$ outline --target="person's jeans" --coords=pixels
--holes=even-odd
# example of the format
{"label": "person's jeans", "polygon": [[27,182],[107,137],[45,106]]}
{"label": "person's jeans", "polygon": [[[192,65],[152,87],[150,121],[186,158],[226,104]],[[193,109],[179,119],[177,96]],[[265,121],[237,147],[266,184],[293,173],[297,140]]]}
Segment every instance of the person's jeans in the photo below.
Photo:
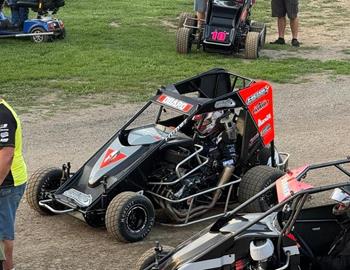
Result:
{"label": "person's jeans", "polygon": [[25,7],[19,7],[15,4],[17,4],[17,0],[8,0],[8,3],[11,8],[11,23],[15,26],[22,27],[24,22],[24,21],[28,19],[29,9]]}

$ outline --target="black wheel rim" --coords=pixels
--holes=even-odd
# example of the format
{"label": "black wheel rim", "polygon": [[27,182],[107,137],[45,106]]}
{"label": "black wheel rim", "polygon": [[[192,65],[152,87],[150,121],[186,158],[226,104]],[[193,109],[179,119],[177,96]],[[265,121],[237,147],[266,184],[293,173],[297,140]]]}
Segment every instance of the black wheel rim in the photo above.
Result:
{"label": "black wheel rim", "polygon": [[50,178],[52,177],[47,177],[44,181],[40,188],[40,191],[38,195],[38,199],[40,200],[44,200],[48,198],[48,195],[46,194],[52,193],[57,190],[57,189],[60,185],[60,182],[58,181],[53,181],[55,180]]}
{"label": "black wheel rim", "polygon": [[137,205],[130,209],[128,213],[127,214],[126,223],[128,230],[134,233],[137,233],[143,230],[146,226],[148,220],[148,216],[146,210],[141,205]]}

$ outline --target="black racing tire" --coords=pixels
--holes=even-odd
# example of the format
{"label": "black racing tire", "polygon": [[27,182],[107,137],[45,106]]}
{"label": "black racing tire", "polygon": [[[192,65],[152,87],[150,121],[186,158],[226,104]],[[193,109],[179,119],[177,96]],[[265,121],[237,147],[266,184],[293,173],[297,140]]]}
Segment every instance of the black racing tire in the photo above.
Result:
{"label": "black racing tire", "polygon": [[190,53],[192,44],[192,29],[182,27],[177,30],[176,37],[176,48],[177,52],[182,54],[186,54]]}
{"label": "black racing tire", "polygon": [[[31,36],[31,40],[35,43],[41,43],[48,42],[50,39],[51,38],[47,35],[38,35],[36,36]],[[46,30],[40,27],[35,27],[29,32],[33,34],[45,33],[47,32]]]}
{"label": "black racing tire", "polygon": [[[184,27],[185,20],[186,22],[186,24],[190,26],[197,26],[196,16],[193,14],[189,12],[182,12],[179,17],[178,26],[178,28],[180,28]],[[187,22],[186,20],[187,18]]]}
{"label": "black racing tire", "polygon": [[260,43],[259,33],[257,32],[248,32],[245,42],[245,58],[248,59],[256,59],[259,57]]}
{"label": "black racing tire", "polygon": [[[239,203],[243,203],[274,182],[286,173],[278,169],[269,166],[263,165],[259,165],[248,170],[243,176],[241,181],[239,185],[239,190],[238,197]],[[277,198],[276,189],[271,189],[262,196],[247,206],[246,206],[245,210],[248,212],[265,212],[277,203]]]}
{"label": "black racing tire", "polygon": [[[142,270],[149,266],[155,262],[155,257],[156,253],[154,248],[151,248],[142,254],[138,261],[137,261],[135,269],[138,270]],[[160,256],[165,256],[174,250],[174,248],[169,246],[163,246],[162,249]]]}
{"label": "black racing tire", "polygon": [[155,217],[155,211],[152,203],[146,196],[132,192],[122,192],[112,199],[106,211],[105,223],[108,232],[120,242],[134,242],[142,240],[148,235],[154,225]]}
{"label": "black racing tire", "polygon": [[[61,182],[62,174],[62,170],[54,167],[48,168],[41,168],[32,174],[27,183],[27,187],[25,193],[26,199],[30,207],[42,215],[49,215],[53,213],[47,209],[39,205],[39,201],[43,200],[48,199],[47,195],[45,193],[49,191],[53,191],[59,188]],[[60,208],[64,208],[62,205]]]}

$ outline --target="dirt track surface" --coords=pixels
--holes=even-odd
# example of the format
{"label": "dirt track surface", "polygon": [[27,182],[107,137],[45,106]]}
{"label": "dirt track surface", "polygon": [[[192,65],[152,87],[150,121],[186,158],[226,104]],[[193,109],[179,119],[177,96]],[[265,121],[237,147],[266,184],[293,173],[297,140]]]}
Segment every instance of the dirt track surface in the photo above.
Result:
{"label": "dirt track surface", "polygon": [[[110,238],[104,229],[95,229],[70,216],[55,216],[43,217],[32,211],[24,201],[20,206],[17,222],[17,236],[16,255],[17,269],[132,269],[137,258],[157,240],[168,245],[176,245],[202,228],[205,224],[179,229],[156,226],[145,241],[132,244],[121,244]],[[312,77],[310,82],[300,84],[274,85],[275,120],[277,137],[276,142],[280,151],[286,151],[291,154],[290,167],[307,163],[343,158],[350,153],[350,113],[349,108],[350,100],[350,77],[341,77],[336,81],[332,81],[326,76]],[[22,115],[25,141],[25,155],[30,172],[42,166],[59,165],[67,161],[71,161],[75,169],[100,147],[117,129],[141,105],[115,105],[115,106],[101,107],[57,113],[49,117],[32,114]],[[323,184],[337,179],[322,179]]]}

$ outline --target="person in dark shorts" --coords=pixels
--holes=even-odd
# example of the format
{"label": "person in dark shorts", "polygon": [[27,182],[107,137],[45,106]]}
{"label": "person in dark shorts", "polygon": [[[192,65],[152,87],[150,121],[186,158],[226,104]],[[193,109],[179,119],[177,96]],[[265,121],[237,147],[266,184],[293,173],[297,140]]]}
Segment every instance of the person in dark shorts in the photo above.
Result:
{"label": "person in dark shorts", "polygon": [[14,269],[13,257],[13,253],[15,229],[15,222],[16,212],[25,189],[27,178],[27,169],[22,154],[22,135],[21,124],[17,115],[8,103],[6,103],[0,96],[0,241],[4,248],[4,255],[5,259],[3,263],[4,270],[9,270]]}
{"label": "person in dark shorts", "polygon": [[298,18],[298,0],[271,0],[272,17],[277,17],[278,34],[279,38],[270,44],[278,44],[282,45],[286,43],[284,38],[286,25],[287,23],[286,16],[288,16],[290,22],[290,26],[292,34],[292,46],[297,47],[301,46],[298,40],[299,21]]}
{"label": "person in dark shorts", "polygon": [[207,0],[194,0],[194,9],[196,12],[197,17],[198,21],[198,26],[199,28],[202,24],[204,19],[205,19],[205,15],[207,6]]}

